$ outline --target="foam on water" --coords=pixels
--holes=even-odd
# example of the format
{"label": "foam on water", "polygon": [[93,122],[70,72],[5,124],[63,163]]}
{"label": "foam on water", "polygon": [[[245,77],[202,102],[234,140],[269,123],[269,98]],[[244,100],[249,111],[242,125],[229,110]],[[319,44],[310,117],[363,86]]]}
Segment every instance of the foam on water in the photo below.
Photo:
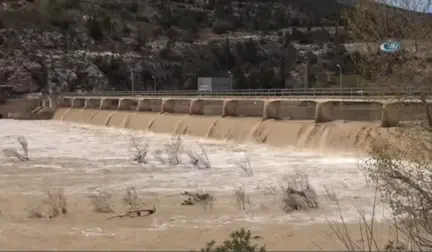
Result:
{"label": "foam on water", "polygon": [[[336,192],[342,203],[351,203],[342,207],[348,215],[349,221],[358,221],[358,212],[351,202],[369,202],[375,191],[366,187],[363,174],[358,170],[358,157],[325,156],[311,153],[296,152],[292,149],[277,149],[256,145],[235,145],[230,143],[190,138],[184,138],[183,147],[188,150],[198,148],[200,143],[205,149],[212,165],[211,169],[200,170],[187,163],[187,154],[182,158],[186,161],[176,166],[162,165],[150,154],[148,164],[142,165],[134,163],[132,159],[134,154],[131,150],[131,136],[149,144],[150,153],[160,148],[170,140],[170,136],[149,133],[73,124],[60,121],[26,121],[2,120],[0,124],[0,139],[3,148],[17,148],[15,136],[24,135],[29,143],[30,162],[22,163],[14,163],[4,157],[0,157],[3,167],[13,166],[17,169],[35,170],[29,176],[33,176],[34,184],[17,186],[14,179],[0,181],[1,193],[6,195],[9,190],[17,190],[28,195],[37,189],[37,183],[45,184],[49,181],[55,181],[56,177],[69,177],[70,181],[63,179],[61,185],[68,194],[88,193],[89,188],[97,186],[104,187],[112,191],[123,191],[126,186],[135,186],[138,190],[160,192],[177,192],[199,188],[222,194],[231,192],[236,185],[241,185],[251,192],[264,195],[266,188],[273,185],[278,185],[284,176],[298,172],[306,173],[321,198],[325,193],[325,187],[330,187]],[[337,208],[329,205],[325,214],[298,213],[281,216],[254,216],[240,215],[235,218],[253,223],[268,222],[279,222],[301,220],[302,223],[324,221],[329,215],[337,217]],[[249,177],[236,164],[249,159],[254,175]],[[222,224],[231,219],[219,218],[211,223]]]}

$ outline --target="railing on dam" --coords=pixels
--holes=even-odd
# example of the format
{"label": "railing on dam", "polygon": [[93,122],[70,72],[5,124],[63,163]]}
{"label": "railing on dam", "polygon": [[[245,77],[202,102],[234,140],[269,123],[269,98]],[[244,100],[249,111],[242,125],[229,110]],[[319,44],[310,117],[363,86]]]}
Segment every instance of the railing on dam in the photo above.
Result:
{"label": "railing on dam", "polygon": [[228,90],[201,91],[197,90],[172,90],[150,91],[110,91],[96,92],[74,93],[59,93],[60,96],[111,96],[123,97],[128,96],[147,96],[170,97],[191,97],[195,96],[200,97],[286,97],[297,96],[310,98],[333,97],[343,97],[346,99],[353,97],[357,98],[364,97],[398,96],[406,96],[427,95],[432,94],[432,87],[428,88],[423,87],[423,88],[345,88],[319,88],[297,89],[250,89]]}

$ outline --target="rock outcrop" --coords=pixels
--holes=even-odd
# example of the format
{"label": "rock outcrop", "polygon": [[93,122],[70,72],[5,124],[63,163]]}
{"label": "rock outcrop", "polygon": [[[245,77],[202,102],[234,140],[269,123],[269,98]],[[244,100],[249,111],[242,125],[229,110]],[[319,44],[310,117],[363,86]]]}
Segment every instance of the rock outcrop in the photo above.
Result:
{"label": "rock outcrop", "polygon": [[331,24],[339,20],[339,12],[348,6],[334,0],[324,2],[307,0],[286,2],[264,1],[247,2],[237,1],[161,1],[133,0],[125,1],[73,0],[51,0],[48,5],[42,0],[27,1],[4,1],[0,26],[0,52],[2,56],[0,62],[0,83],[12,85],[16,92],[65,92],[111,90],[196,89],[196,77],[231,73],[235,83],[235,88],[266,88],[303,87],[306,82],[309,87],[327,87],[338,83],[339,74],[336,64],[343,65],[344,74],[352,74],[355,70],[343,43],[349,41],[348,33],[343,29]]}

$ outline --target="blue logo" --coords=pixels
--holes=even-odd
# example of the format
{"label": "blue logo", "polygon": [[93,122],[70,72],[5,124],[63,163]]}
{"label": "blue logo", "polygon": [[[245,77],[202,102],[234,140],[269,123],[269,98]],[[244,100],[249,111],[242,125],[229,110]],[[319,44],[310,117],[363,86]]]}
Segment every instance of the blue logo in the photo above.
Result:
{"label": "blue logo", "polygon": [[387,42],[382,43],[380,47],[381,51],[388,53],[393,53],[398,52],[401,48],[402,46],[400,42],[394,41],[387,41]]}

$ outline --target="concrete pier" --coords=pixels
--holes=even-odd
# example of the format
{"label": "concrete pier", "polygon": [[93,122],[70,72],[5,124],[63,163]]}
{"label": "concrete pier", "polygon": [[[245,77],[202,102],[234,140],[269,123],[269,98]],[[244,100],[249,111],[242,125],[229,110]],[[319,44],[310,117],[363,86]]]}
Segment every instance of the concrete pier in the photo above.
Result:
{"label": "concrete pier", "polygon": [[136,110],[136,104],[139,103],[135,100],[131,99],[120,99],[118,103],[117,111],[118,110]]}
{"label": "concrete pier", "polygon": [[272,119],[276,120],[280,120],[281,118],[280,114],[281,106],[281,101],[277,100],[272,100],[274,101],[267,101],[264,103],[263,116],[263,120]]}
{"label": "concrete pier", "polygon": [[85,102],[84,108],[87,109],[93,109],[100,108],[101,104],[101,99],[86,99]]}
{"label": "concrete pier", "polygon": [[84,108],[86,99],[78,98],[73,98],[70,103],[71,103],[71,107],[74,108]]}
{"label": "concrete pier", "polygon": [[332,102],[320,102],[316,104],[315,122],[318,123],[322,123],[329,122],[334,120],[333,115],[334,103]]}
{"label": "concrete pier", "polygon": [[237,111],[238,101],[236,100],[224,100],[223,103],[222,113],[222,117],[232,116],[233,117],[237,116]]}
{"label": "concrete pier", "polygon": [[204,113],[205,101],[201,99],[194,99],[196,100],[191,100],[191,102],[189,110],[189,115],[203,115]]}
{"label": "concrete pier", "polygon": [[105,99],[101,99],[100,104],[100,109],[103,110],[117,110],[119,106],[120,100],[121,99],[111,98],[107,98]]}
{"label": "concrete pier", "polygon": [[174,111],[174,100],[172,99],[163,99],[161,107],[161,113],[173,113]]}

